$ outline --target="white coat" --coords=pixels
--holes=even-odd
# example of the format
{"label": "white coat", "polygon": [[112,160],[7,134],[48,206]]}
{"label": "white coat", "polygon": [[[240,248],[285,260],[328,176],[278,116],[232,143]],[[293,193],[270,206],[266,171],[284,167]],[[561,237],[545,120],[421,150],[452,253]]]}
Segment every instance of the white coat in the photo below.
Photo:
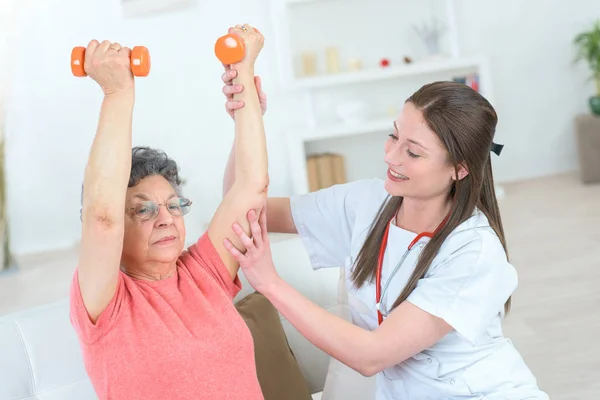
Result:
{"label": "white coat", "polygon": [[[425,276],[407,300],[427,312],[445,320],[454,329],[433,346],[398,364],[379,373],[376,379],[376,400],[409,399],[413,400],[472,399],[501,400],[548,399],[547,395],[538,389],[535,378],[509,339],[503,336],[501,324],[505,302],[517,287],[517,273],[508,261],[499,239],[482,213],[476,211],[473,216],[455,229],[443,244]],[[369,179],[341,185],[291,198],[291,212],[314,269],[345,266],[349,301],[354,324],[373,331],[378,326],[376,306],[375,283],[367,283],[357,290],[351,280],[351,270],[380,206],[388,195],[380,179]],[[382,286],[386,284],[390,275],[416,234],[391,224],[382,271]],[[417,258],[428,239],[424,238],[410,253],[397,273],[393,276],[384,299],[389,310],[415,268]]]}

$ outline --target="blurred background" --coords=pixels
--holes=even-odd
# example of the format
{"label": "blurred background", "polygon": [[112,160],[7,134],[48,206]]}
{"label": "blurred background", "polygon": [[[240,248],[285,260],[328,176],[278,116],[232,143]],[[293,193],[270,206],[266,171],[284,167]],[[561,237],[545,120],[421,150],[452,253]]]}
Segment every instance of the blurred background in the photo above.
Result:
{"label": "blurred background", "polygon": [[[259,28],[266,38],[256,68],[268,97],[267,130],[272,196],[288,196],[366,177],[384,177],[383,144],[405,99],[423,84],[436,80],[457,80],[478,90],[496,107],[499,117],[495,142],[506,145],[501,157],[493,156],[494,172],[511,258],[521,276],[505,328],[552,399],[600,399],[600,229],[600,115],[600,48],[600,2],[594,0],[479,1],[475,0],[231,0],[225,1],[161,0],[2,0],[0,58],[1,206],[0,233],[4,273],[0,273],[0,315],[65,297],[76,262],[80,230],[80,194],[86,160],[95,131],[102,94],[92,79],[73,77],[68,63],[73,46],[86,46],[91,39],[118,41],[129,48],[140,44],[149,48],[153,65],[149,77],[137,79],[133,144],[162,148],[179,163],[185,183],[184,191],[196,204],[188,219],[188,236],[192,242],[204,231],[221,198],[222,175],[233,138],[234,124],[225,111],[221,77],[223,67],[214,55],[214,43],[231,25],[247,23]],[[579,51],[587,58],[574,62]]]}

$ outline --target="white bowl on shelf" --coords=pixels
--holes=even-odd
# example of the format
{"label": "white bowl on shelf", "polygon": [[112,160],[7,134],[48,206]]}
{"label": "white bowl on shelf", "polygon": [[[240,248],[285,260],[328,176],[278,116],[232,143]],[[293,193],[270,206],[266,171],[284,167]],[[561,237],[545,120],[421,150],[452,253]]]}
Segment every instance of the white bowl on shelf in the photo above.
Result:
{"label": "white bowl on shelf", "polygon": [[364,122],[368,120],[370,116],[370,109],[367,103],[362,101],[352,101],[339,104],[336,107],[336,112],[338,116],[343,122],[347,124]]}

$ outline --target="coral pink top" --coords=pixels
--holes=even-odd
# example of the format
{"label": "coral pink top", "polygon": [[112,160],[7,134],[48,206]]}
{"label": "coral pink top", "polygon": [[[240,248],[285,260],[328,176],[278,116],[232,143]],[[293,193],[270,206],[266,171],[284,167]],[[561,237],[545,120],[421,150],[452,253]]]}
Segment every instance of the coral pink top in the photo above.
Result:
{"label": "coral pink top", "polygon": [[157,399],[263,400],[255,365],[253,340],[250,331],[234,306],[233,299],[242,287],[239,278],[233,280],[208,237],[206,233],[179,257],[177,273],[162,281],[136,280],[120,272],[115,296],[93,325],[82,301],[76,270],[72,283],[70,316],[81,345],[86,370],[100,399],[148,400]]}

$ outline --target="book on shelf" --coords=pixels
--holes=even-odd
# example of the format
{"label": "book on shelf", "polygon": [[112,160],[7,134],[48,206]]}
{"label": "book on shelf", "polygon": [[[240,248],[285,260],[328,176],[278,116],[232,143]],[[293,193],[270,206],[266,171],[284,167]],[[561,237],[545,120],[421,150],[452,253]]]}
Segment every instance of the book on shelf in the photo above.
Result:
{"label": "book on shelf", "polygon": [[321,154],[317,154],[307,157],[307,166],[309,191],[311,192],[330,187],[337,184],[347,183],[346,176],[345,163],[342,155],[331,153],[323,153]]}

